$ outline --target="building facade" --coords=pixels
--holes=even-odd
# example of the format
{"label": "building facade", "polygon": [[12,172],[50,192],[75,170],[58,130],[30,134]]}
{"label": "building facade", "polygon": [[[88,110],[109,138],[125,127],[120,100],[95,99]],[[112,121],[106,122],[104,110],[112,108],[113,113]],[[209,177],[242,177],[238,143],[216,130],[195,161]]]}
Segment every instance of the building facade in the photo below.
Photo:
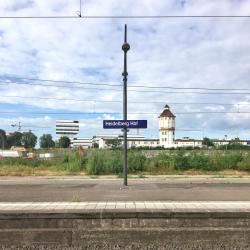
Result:
{"label": "building facade", "polygon": [[79,132],[79,121],[69,120],[56,120],[56,138],[58,141],[61,137],[66,136],[72,141],[76,136]]}
{"label": "building facade", "polygon": [[84,138],[80,137],[78,138],[73,138],[71,141],[71,147],[76,148],[81,146],[82,147],[86,149],[89,148],[91,148],[93,143],[93,138]]}
{"label": "building facade", "polygon": [[[148,139],[143,136],[137,135],[132,135],[128,134],[128,148],[148,147],[153,148],[160,147],[165,148],[190,147],[202,147],[202,139],[194,139],[187,137],[180,139],[175,139],[175,120],[176,116],[172,113],[169,106],[166,104],[163,110],[158,118],[159,130],[159,138],[154,138]],[[57,139],[63,136],[68,136],[71,140],[71,147],[77,147],[81,146],[85,148],[96,147],[103,149],[108,148],[107,141],[111,139],[117,139],[123,141],[123,135],[117,135],[112,134],[106,135],[97,135],[90,138],[78,138],[77,135],[79,132],[79,121],[63,120],[57,120],[56,123],[56,131]],[[216,146],[226,145],[233,142],[230,140],[223,140],[214,139],[212,140]],[[245,145],[250,145],[250,140],[239,140],[238,143]]]}
{"label": "building facade", "polygon": [[167,104],[164,108],[163,112],[160,114],[159,119],[159,138],[160,142],[159,144],[165,148],[169,148],[176,147],[175,140],[175,118],[174,114],[170,111],[170,109],[168,105]]}

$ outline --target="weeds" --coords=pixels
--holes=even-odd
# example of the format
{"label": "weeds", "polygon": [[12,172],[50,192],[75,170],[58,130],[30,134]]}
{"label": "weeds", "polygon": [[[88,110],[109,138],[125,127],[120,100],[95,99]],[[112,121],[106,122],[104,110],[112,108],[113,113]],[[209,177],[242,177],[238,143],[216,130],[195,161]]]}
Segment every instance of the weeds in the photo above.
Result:
{"label": "weeds", "polygon": [[[250,171],[250,151],[237,152],[233,151],[215,151],[209,152],[200,150],[194,151],[185,150],[161,150],[159,154],[150,158],[145,156],[142,151],[136,150],[129,150],[128,157],[128,169],[129,174],[137,174],[142,177],[145,173],[150,174],[181,174],[185,172],[202,172],[230,170]],[[105,150],[93,149],[82,157],[75,151],[64,151],[62,155],[52,160],[26,159],[19,158],[13,159],[4,159],[0,160],[0,175],[16,175],[20,176],[25,175],[36,175],[44,171],[45,174],[49,172],[67,174],[78,174],[83,172],[89,175],[95,176],[109,174],[113,174],[122,177],[123,169],[123,155],[121,150]]]}

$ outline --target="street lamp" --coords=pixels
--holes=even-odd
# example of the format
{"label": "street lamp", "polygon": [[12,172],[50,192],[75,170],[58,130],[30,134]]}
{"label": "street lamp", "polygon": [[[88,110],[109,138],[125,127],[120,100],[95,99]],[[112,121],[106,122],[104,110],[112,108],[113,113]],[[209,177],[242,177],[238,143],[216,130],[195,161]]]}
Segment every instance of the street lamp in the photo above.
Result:
{"label": "street lamp", "polygon": [[225,135],[226,145],[226,152],[227,150],[227,135]]}
{"label": "street lamp", "polygon": [[[127,42],[127,25],[125,25],[124,42],[123,46],[122,44],[122,49],[124,52],[124,70],[122,74],[123,78],[123,120],[126,121],[127,119],[127,78],[128,74],[127,69],[127,52],[129,51],[130,47],[130,46]],[[124,150],[124,186],[126,186],[128,185],[127,178],[128,173],[127,158],[127,128],[123,128]]]}
{"label": "street lamp", "polygon": [[21,122],[18,122],[18,124],[11,124],[12,127],[18,127],[18,131],[21,132]]}
{"label": "street lamp", "polygon": [[2,150],[4,150],[5,146],[5,139],[3,134],[1,133],[0,133],[2,140]]}

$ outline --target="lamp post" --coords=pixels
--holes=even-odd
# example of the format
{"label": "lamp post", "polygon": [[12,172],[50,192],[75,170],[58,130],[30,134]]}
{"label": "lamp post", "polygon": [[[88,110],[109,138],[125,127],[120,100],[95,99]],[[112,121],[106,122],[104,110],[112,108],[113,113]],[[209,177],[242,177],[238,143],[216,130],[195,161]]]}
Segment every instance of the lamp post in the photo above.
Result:
{"label": "lamp post", "polygon": [[[128,74],[127,69],[127,52],[129,51],[130,47],[130,46],[127,42],[127,25],[125,25],[124,44],[122,45],[122,49],[124,52],[124,70],[122,74],[123,78],[123,120],[127,120],[127,78]],[[124,128],[123,130],[124,148],[124,179],[123,183],[125,187],[126,186],[128,185],[127,178],[128,173],[127,158],[127,128]]]}
{"label": "lamp post", "polygon": [[0,133],[2,141],[2,144],[1,147],[3,151],[5,147],[5,144],[4,139],[5,141],[4,136],[2,133]]}
{"label": "lamp post", "polygon": [[18,124],[11,124],[12,127],[18,127],[18,132],[21,132],[21,122],[18,122]]}
{"label": "lamp post", "polygon": [[225,135],[226,145],[226,153],[227,151],[227,135]]}

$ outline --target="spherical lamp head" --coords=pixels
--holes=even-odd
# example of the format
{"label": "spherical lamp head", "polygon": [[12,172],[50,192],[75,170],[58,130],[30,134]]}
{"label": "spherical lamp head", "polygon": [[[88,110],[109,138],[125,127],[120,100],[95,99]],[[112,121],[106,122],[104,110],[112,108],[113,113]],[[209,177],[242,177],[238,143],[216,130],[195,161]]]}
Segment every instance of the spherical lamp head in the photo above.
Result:
{"label": "spherical lamp head", "polygon": [[130,47],[129,43],[125,42],[122,46],[122,49],[125,53],[129,51]]}

